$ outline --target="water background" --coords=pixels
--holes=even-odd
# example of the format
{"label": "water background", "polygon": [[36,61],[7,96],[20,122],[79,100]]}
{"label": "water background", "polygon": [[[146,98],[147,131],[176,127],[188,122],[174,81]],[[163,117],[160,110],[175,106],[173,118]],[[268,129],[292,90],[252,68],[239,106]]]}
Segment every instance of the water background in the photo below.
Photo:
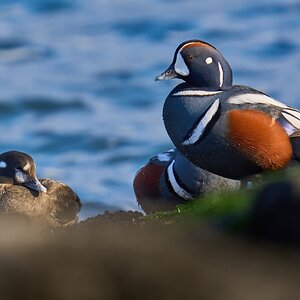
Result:
{"label": "water background", "polygon": [[34,157],[39,176],[58,179],[68,184],[78,193],[84,204],[81,218],[98,214],[105,210],[126,209],[139,210],[132,189],[132,181],[135,173],[152,155],[172,147],[164,128],[161,115],[163,102],[170,89],[179,82],[174,81],[155,83],[154,78],[170,64],[175,49],[182,41],[193,38],[203,39],[215,45],[225,56],[233,68],[235,83],[245,84],[264,91],[289,104],[300,108],[300,1],[220,0],[201,1],[197,0],[155,0],[151,1],[127,0],[22,0],[16,1],[0,0],[0,112],[1,152],[14,149],[26,152]]}

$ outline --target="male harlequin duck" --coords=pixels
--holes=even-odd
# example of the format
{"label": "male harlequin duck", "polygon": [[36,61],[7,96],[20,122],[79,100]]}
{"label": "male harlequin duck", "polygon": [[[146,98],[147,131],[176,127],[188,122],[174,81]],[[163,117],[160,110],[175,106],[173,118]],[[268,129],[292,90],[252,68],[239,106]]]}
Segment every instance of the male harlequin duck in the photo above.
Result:
{"label": "male harlequin duck", "polygon": [[292,158],[299,160],[300,111],[273,99],[262,92],[246,86],[232,85],[232,71],[230,66],[223,56],[214,46],[199,40],[190,40],[179,45],[175,52],[173,60],[168,69],[155,79],[160,80],[178,78],[186,81],[174,88],[166,99],[163,110],[164,123],[167,131],[176,148],[194,164],[211,172],[228,178],[239,179],[267,170],[276,170],[282,168],[288,164]]}
{"label": "male harlequin duck", "polygon": [[225,178],[206,171],[194,165],[178,152],[178,150],[173,149],[166,152],[161,153],[151,158],[148,163],[137,172],[133,184],[136,197],[139,204],[146,213],[151,213],[157,211],[163,211],[172,209],[178,204],[186,203],[187,201],[208,193],[236,189],[240,188],[240,181]]}
{"label": "male harlequin duck", "polygon": [[24,215],[37,222],[45,223],[52,227],[58,227],[72,224],[77,221],[77,214],[80,210],[81,204],[79,197],[69,187],[62,183],[51,179],[38,179],[36,175],[36,168],[33,159],[28,155],[24,153],[16,151],[11,151],[0,154],[0,212],[6,212]]}

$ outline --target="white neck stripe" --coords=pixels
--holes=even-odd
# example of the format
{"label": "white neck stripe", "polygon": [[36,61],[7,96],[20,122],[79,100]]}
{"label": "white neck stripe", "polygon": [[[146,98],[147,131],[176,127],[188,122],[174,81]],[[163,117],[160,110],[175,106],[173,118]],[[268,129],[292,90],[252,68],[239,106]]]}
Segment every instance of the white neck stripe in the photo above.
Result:
{"label": "white neck stripe", "polygon": [[208,96],[215,95],[223,92],[221,91],[212,91],[194,90],[183,90],[178,92],[177,92],[171,95],[172,96]]}
{"label": "white neck stripe", "polygon": [[173,160],[171,164],[168,166],[167,171],[168,178],[173,190],[177,195],[186,200],[194,199],[193,198],[193,196],[179,185],[175,177],[173,168],[175,161]]}
{"label": "white neck stripe", "polygon": [[218,63],[219,71],[220,75],[219,73],[220,85],[220,87],[222,87],[224,78],[222,66],[221,65],[219,61]]}
{"label": "white neck stripe", "polygon": [[219,99],[218,99],[214,101],[214,102],[210,107],[202,118],[192,132],[191,136],[182,143],[182,145],[188,145],[195,144],[201,137],[207,126],[210,122],[214,116],[217,112],[220,104]]}

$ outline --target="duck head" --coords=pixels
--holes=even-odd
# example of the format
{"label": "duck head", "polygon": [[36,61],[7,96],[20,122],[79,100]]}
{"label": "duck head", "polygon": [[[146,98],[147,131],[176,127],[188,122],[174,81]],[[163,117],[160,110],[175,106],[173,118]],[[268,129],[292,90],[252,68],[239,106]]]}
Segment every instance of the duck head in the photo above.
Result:
{"label": "duck head", "polygon": [[230,66],[223,56],[215,47],[208,43],[200,40],[189,40],[180,44],[176,49],[172,63],[163,73],[156,77],[156,80],[163,80],[175,78],[181,79],[193,86],[206,90],[211,90],[213,91],[229,89],[232,85],[232,71]]}
{"label": "duck head", "polygon": [[34,190],[39,191],[46,193],[47,191],[46,187],[44,187],[38,179],[36,175],[36,169],[35,164],[31,156],[30,156],[25,153],[17,151],[11,151],[0,154],[0,177],[10,179],[9,181],[17,185],[22,185]]}

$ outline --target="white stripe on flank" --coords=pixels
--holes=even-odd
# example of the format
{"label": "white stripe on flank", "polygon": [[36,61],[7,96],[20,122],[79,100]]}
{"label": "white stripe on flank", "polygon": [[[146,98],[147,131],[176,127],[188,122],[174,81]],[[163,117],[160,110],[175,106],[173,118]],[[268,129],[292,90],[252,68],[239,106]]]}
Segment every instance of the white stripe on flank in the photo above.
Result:
{"label": "white stripe on flank", "polygon": [[[281,114],[285,117],[285,119],[297,129],[300,129],[300,120],[296,118],[296,117],[287,113],[285,113],[284,110]],[[299,114],[298,118],[300,117],[300,111]]]}
{"label": "white stripe on flank", "polygon": [[273,99],[272,98],[262,94],[258,94],[246,93],[245,94],[241,94],[231,97],[228,99],[228,103],[235,104],[261,104],[272,105],[283,108],[287,108],[288,106],[284,104],[283,103]]}
{"label": "white stripe on flank", "polygon": [[193,196],[179,185],[177,182],[175,177],[173,168],[175,161],[173,160],[171,164],[168,166],[167,171],[168,178],[173,190],[177,195],[186,200],[189,200],[193,198]]}
{"label": "white stripe on flank", "polygon": [[283,111],[284,112],[285,112],[292,115],[297,118],[300,119],[300,112],[299,110],[292,107],[286,107],[288,108],[284,108]]}
{"label": "white stripe on flank", "polygon": [[176,93],[172,94],[172,96],[209,96],[218,94],[224,92],[222,91],[212,91],[194,90],[183,90]]}
{"label": "white stripe on flank", "polygon": [[231,97],[228,99],[228,103],[233,104],[263,104],[271,106],[275,106],[280,108],[282,109],[281,113],[288,122],[293,126],[298,129],[300,129],[300,111],[294,108],[290,107],[279,101],[272,99],[272,98],[262,94],[257,94],[248,93],[244,94],[241,94]]}
{"label": "white stripe on flank", "polygon": [[224,78],[222,66],[221,66],[220,62],[218,62],[219,74],[220,72],[219,77],[220,81],[220,85],[218,86],[222,87],[223,83],[223,78]]}
{"label": "white stripe on flank", "polygon": [[200,138],[202,135],[205,129],[214,116],[218,110],[220,103],[218,98],[210,107],[194,129],[190,137],[183,142],[182,144],[185,145],[195,144]]}

